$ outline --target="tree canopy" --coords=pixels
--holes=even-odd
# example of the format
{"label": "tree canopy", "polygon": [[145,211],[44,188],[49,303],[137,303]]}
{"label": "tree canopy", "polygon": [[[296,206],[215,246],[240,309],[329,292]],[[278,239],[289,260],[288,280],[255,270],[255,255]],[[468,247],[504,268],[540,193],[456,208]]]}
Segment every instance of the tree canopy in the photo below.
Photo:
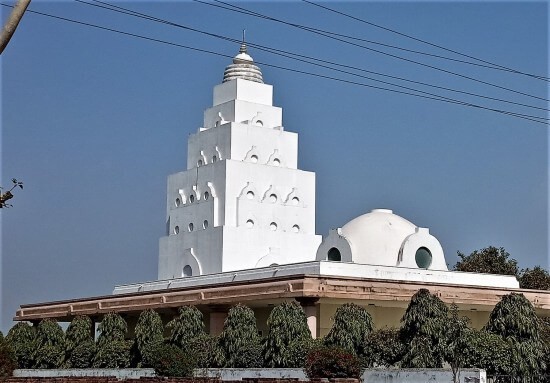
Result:
{"label": "tree canopy", "polygon": [[521,274],[519,278],[520,288],[527,289],[550,290],[550,275],[548,271],[539,266],[536,266],[532,269],[529,268],[522,270]]}
{"label": "tree canopy", "polygon": [[347,303],[337,308],[335,313],[333,326],[327,335],[324,339],[325,345],[331,347],[338,347],[356,356],[362,356],[364,353],[363,347],[366,338],[373,328],[372,317],[365,308],[352,303]]}
{"label": "tree canopy", "polygon": [[516,259],[511,258],[509,253],[503,248],[497,248],[489,245],[489,247],[473,251],[469,256],[459,252],[457,254],[460,259],[454,267],[454,270],[459,271],[495,274],[519,276],[519,271]]}

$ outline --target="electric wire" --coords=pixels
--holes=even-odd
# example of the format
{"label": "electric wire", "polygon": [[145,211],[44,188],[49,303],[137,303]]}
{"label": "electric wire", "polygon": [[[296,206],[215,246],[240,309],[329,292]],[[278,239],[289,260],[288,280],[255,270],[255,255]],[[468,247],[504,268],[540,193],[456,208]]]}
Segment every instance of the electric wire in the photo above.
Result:
{"label": "electric wire", "polygon": [[[496,109],[460,101],[452,101],[439,97],[433,97],[381,87],[320,74],[304,71],[297,69],[284,67],[268,63],[258,62],[258,64],[282,70],[331,80],[354,85],[376,89],[385,91],[444,102],[462,105],[494,112],[546,125],[548,123],[541,121],[541,117],[527,115],[519,113]],[[189,46],[168,41],[145,36],[112,28],[59,16],[37,11],[27,8],[27,12],[44,16],[76,24],[90,27],[145,40],[208,54],[229,58],[233,58],[233,56],[209,50]],[[12,7],[14,6],[3,3],[0,3],[3,6]]]}
{"label": "electric wire", "polygon": [[301,0],[303,2],[323,9],[372,26],[398,35],[440,49],[487,64],[496,69],[507,71],[526,76],[546,81],[550,81],[549,77],[532,74],[524,72],[488,61],[442,46],[398,31],[357,17],[341,11],[307,0]]}
{"label": "electric wire", "polygon": [[200,0],[192,0],[195,2],[202,4],[220,8],[276,22],[313,33],[319,35],[354,46],[381,54],[400,60],[412,63],[449,74],[487,85],[493,87],[544,101],[550,101],[549,99],[544,98],[532,95],[506,87],[495,84],[462,74],[428,64],[372,48],[336,37],[329,32],[314,29],[314,28],[292,23],[278,19],[259,13],[251,11],[241,7],[218,0],[211,0],[224,5],[215,4]]}
{"label": "electric wire", "polygon": [[[330,67],[322,64],[329,64],[355,70],[412,83],[444,90],[448,91],[511,104],[545,111],[550,111],[549,109],[521,103],[459,90],[408,79],[401,77],[389,75],[356,67],[316,58],[270,47],[250,42],[247,42],[247,45],[272,54],[276,54],[293,60],[302,62],[358,77],[381,83],[438,97],[445,97],[439,95],[404,86],[343,70]],[[75,0],[76,2],[109,10],[173,26],[239,44],[242,42],[229,37],[208,32],[180,24],[139,12],[126,8],[98,0],[92,0],[95,4],[89,2],[84,0]]]}

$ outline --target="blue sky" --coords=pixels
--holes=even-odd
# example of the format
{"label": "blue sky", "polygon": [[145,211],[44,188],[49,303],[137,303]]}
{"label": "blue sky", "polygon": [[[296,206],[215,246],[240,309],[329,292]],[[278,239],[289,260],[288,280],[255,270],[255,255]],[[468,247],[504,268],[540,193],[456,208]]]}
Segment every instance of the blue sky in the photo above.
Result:
{"label": "blue sky", "polygon": [[[25,182],[25,189],[16,193],[13,208],[2,211],[2,331],[11,327],[11,319],[20,304],[108,294],[114,285],[155,279],[157,273],[158,239],[164,234],[166,177],[185,168],[187,136],[201,126],[203,110],[211,105],[212,87],[220,82],[229,58],[197,52],[27,13],[2,58],[2,170],[1,185],[8,185],[13,176]],[[505,248],[523,267],[548,266],[548,126],[485,110],[419,98],[287,71],[260,64],[266,82],[274,85],[275,104],[282,107],[285,129],[299,133],[299,168],[317,172],[317,234],[323,234],[374,208],[388,208],[420,226],[428,227],[442,244],[450,267],[456,263],[456,251],[467,253],[491,245]],[[548,2],[331,2],[323,4],[369,21],[507,67],[542,76],[548,75]],[[386,56],[285,25],[193,2],[125,2],[116,4],[190,27],[238,39],[244,27],[250,42],[373,71],[547,109],[547,102]],[[29,9],[233,56],[239,48],[235,43],[74,2],[34,2]],[[290,22],[432,54],[464,58],[301,2],[240,2],[239,6]],[[546,82],[526,76],[370,45],[374,48],[542,98],[548,98]],[[383,86],[359,77],[328,71],[251,48],[249,52],[256,61],[372,85]],[[493,108],[548,117],[547,112],[407,83],[400,84]],[[2,7],[2,21],[10,10]]]}

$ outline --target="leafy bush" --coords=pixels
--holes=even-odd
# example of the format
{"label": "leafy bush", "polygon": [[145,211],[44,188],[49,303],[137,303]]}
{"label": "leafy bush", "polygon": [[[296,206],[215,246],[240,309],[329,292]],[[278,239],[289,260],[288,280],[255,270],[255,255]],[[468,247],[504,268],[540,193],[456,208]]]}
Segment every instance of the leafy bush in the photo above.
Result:
{"label": "leafy bush", "polygon": [[497,304],[491,313],[488,322],[485,327],[486,331],[500,336],[512,346],[512,366],[514,366],[512,375],[527,377],[535,377],[540,375],[546,368],[544,357],[545,351],[545,347],[540,337],[539,330],[540,323],[531,302],[521,294],[511,293],[502,297],[501,301]]}
{"label": "leafy bush", "polygon": [[282,357],[286,364],[287,368],[304,368],[307,356],[312,349],[323,345],[323,339],[313,339],[306,338],[291,342],[286,349]]}
{"label": "leafy bush", "polygon": [[198,368],[205,368],[220,367],[217,363],[216,358],[219,358],[218,343],[218,337],[206,334],[203,334],[189,341],[188,346],[185,350],[192,350],[197,363]]}
{"label": "leafy bush", "polygon": [[61,367],[65,356],[65,335],[62,329],[58,323],[51,319],[44,319],[39,324],[37,328],[35,342],[35,359],[34,367],[48,369]]}
{"label": "leafy bush", "polygon": [[14,351],[18,367],[21,368],[32,368],[34,365],[34,356],[35,344],[36,328],[35,328],[24,322],[19,322],[10,329],[5,339]]}
{"label": "leafy bush", "polygon": [[510,255],[504,248],[498,248],[491,246],[480,250],[476,250],[467,256],[460,252],[456,253],[461,260],[454,266],[454,270],[459,271],[494,274],[507,275],[513,275],[517,277],[519,274],[519,270],[517,265],[517,261],[513,258],[509,259]]}
{"label": "leafy bush", "polygon": [[262,349],[260,335],[259,337],[254,313],[251,309],[243,305],[238,304],[230,309],[227,317],[224,323],[224,328],[218,339],[219,348],[219,352],[217,360],[217,364],[223,367],[234,368],[256,368],[262,366]]}
{"label": "leafy bush", "polygon": [[505,375],[509,375],[513,374],[512,357],[512,346],[501,337],[495,334],[483,330],[469,329],[466,334],[464,344],[466,345],[462,351],[464,356],[464,367],[469,368],[481,368],[486,370],[488,375],[492,376]]}
{"label": "leafy bush", "polygon": [[67,329],[65,336],[65,361],[64,366],[68,368],[86,368],[91,367],[95,350],[92,329],[93,324],[90,318],[86,316],[76,316],[71,322]]}
{"label": "leafy bush", "polygon": [[112,341],[105,341],[97,346],[97,351],[94,358],[93,367],[98,368],[125,368],[130,366],[130,350],[132,343],[131,341],[119,340],[114,340]]}
{"label": "leafy bush", "polygon": [[152,358],[152,354],[157,347],[163,342],[163,324],[160,315],[153,310],[149,309],[141,312],[135,327],[135,335],[133,349],[133,365],[140,367],[151,367]]}
{"label": "leafy bush", "polygon": [[269,331],[264,344],[264,359],[266,367],[285,367],[289,366],[289,362],[286,358],[290,355],[287,350],[293,342],[299,342],[311,339],[311,333],[307,324],[307,318],[301,307],[295,300],[291,302],[285,302],[275,307],[272,311],[267,321]]}
{"label": "leafy bush", "polygon": [[362,361],[363,366],[368,367],[376,367],[380,366],[387,367],[395,367],[402,358],[405,352],[405,345],[401,342],[398,329],[390,328],[386,328],[375,330],[368,335],[363,346],[364,354]]}
{"label": "leafy bush", "polygon": [[522,270],[519,278],[520,288],[527,289],[550,290],[550,273],[546,270],[539,266],[535,266],[533,269],[529,269],[529,268]]}
{"label": "leafy bush", "polygon": [[95,343],[91,340],[85,340],[72,349],[66,364],[72,368],[89,368],[93,366],[93,363],[96,352],[96,347]]}
{"label": "leafy bush", "polygon": [[339,347],[357,356],[363,356],[363,346],[367,335],[372,331],[373,327],[372,317],[365,308],[359,306],[353,303],[347,303],[337,308],[334,318],[334,324],[324,340],[325,345],[331,347]]}
{"label": "leafy bush", "polygon": [[184,306],[179,308],[179,315],[168,323],[166,327],[170,330],[170,338],[169,343],[177,346],[184,350],[186,349],[192,341],[205,335],[203,318],[203,314],[194,306]]}
{"label": "leafy bush", "polygon": [[445,349],[446,338],[448,309],[441,300],[426,289],[420,289],[412,298],[402,319],[402,326],[400,330],[400,336],[401,342],[407,346],[406,351],[401,361],[401,367],[412,368],[442,368]]}
{"label": "leafy bush", "polygon": [[194,369],[197,365],[196,360],[191,354],[185,352],[175,345],[167,344],[162,344],[156,348],[152,362],[154,370],[158,376],[177,377],[191,377]]}
{"label": "leafy bush", "polygon": [[8,342],[4,338],[2,333],[0,331],[0,378],[12,377],[13,370],[17,368],[17,363],[14,350]]}
{"label": "leafy bush", "polygon": [[329,378],[354,378],[359,379],[362,371],[360,359],[356,356],[342,349],[333,347],[328,347],[327,346],[312,349],[306,359],[304,370],[309,379]]}
{"label": "leafy bush", "polygon": [[124,319],[119,315],[115,313],[107,313],[98,327],[99,334],[97,342],[97,351],[94,359],[93,366],[97,368],[121,368],[130,366],[130,349],[132,345],[132,341],[126,341],[125,337],[127,330],[127,325]]}

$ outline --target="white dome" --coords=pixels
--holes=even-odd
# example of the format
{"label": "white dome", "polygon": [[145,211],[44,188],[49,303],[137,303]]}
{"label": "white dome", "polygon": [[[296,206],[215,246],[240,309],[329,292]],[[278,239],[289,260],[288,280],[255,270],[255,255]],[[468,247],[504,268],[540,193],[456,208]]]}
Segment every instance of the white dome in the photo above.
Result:
{"label": "white dome", "polygon": [[409,221],[395,214],[391,210],[383,209],[375,209],[352,220],[343,226],[341,230],[342,235],[350,242],[354,263],[396,266],[398,262],[397,256],[402,244],[406,237],[415,233],[416,226]]}
{"label": "white dome", "polygon": [[447,270],[443,250],[438,240],[430,234],[428,229],[418,227],[409,221],[395,214],[389,209],[375,209],[350,221],[341,228],[330,231],[328,236],[324,238],[318,249],[316,259],[321,260],[349,262],[372,265],[441,270]]}

